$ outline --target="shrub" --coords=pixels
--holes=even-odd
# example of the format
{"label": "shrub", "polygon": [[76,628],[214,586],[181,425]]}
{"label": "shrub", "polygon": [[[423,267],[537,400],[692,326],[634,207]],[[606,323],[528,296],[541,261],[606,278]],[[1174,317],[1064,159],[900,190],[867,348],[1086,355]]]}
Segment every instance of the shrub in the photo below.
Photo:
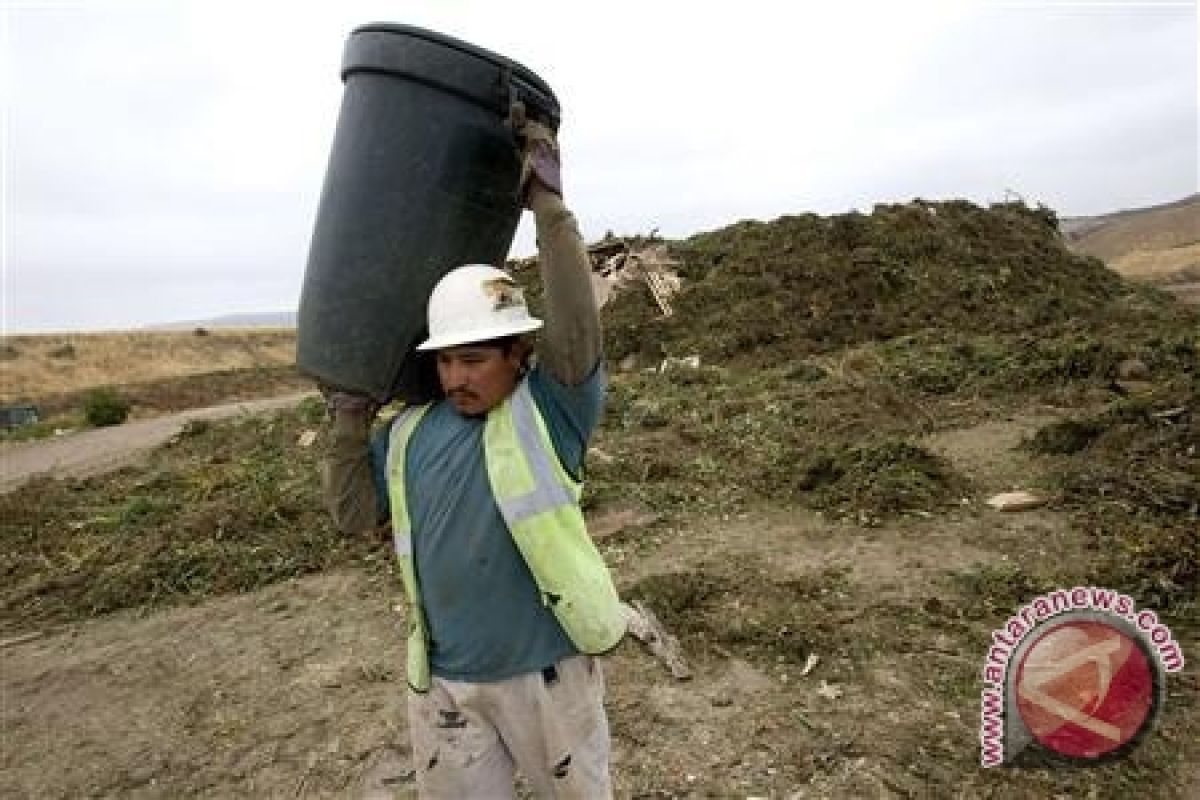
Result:
{"label": "shrub", "polygon": [[100,427],[120,424],[125,421],[131,408],[129,400],[112,387],[100,387],[89,392],[85,400],[85,418],[90,425]]}

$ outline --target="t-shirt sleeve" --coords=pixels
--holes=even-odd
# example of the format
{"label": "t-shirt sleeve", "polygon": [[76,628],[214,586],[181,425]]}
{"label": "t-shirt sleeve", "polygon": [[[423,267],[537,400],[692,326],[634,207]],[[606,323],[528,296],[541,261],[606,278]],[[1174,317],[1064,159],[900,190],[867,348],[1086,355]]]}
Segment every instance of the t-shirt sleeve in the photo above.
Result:
{"label": "t-shirt sleeve", "polygon": [[574,477],[580,478],[587,445],[601,418],[607,384],[607,375],[601,359],[590,376],[577,385],[569,386],[560,383],[547,371],[535,365],[529,376],[531,392],[546,423],[553,445],[564,468]]}

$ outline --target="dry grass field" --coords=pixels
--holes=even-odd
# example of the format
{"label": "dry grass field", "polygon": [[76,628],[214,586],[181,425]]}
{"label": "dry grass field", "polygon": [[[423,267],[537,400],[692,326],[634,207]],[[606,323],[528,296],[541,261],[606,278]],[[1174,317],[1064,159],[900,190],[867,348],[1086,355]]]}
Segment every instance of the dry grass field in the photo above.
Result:
{"label": "dry grass field", "polygon": [[1109,262],[1135,250],[1166,250],[1200,242],[1200,195],[1194,195],[1176,202],[1143,209],[1124,211],[1085,220],[1066,221],[1063,226],[1069,231],[1074,228],[1077,232],[1072,236],[1077,250]]}
{"label": "dry grass field", "polygon": [[1131,279],[1154,284],[1174,283],[1200,281],[1200,241],[1190,244],[1178,246],[1163,250],[1133,250],[1112,260],[1109,265],[1120,274]]}
{"label": "dry grass field", "polygon": [[1126,211],[1095,218],[1064,220],[1062,227],[1074,251],[1099,258],[1124,278],[1166,289],[1186,303],[1200,303],[1200,195],[1194,195],[1178,202],[1145,209]]}
{"label": "dry grass field", "polygon": [[75,333],[5,336],[0,344],[0,402],[32,401],[106,385],[123,386],[223,371],[285,367],[295,362],[295,331],[282,329],[252,330],[219,330],[197,329],[193,331],[144,331],[97,333]]}

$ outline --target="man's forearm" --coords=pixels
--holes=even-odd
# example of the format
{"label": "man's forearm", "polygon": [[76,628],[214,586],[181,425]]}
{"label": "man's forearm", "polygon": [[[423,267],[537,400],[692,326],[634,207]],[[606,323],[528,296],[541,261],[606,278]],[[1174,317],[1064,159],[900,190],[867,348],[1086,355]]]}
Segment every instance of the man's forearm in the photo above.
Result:
{"label": "man's forearm", "polygon": [[369,420],[352,413],[337,413],[329,428],[330,442],[325,450],[321,476],[324,501],[339,532],[346,535],[357,535],[373,529],[377,524],[378,511],[368,445]]}
{"label": "man's forearm", "polygon": [[590,261],[574,215],[567,209],[560,197],[549,191],[535,191],[530,200],[535,216],[539,255],[538,259],[545,292],[545,327],[539,343],[539,357],[542,364],[556,379],[567,385],[578,385],[594,371],[602,352],[602,338],[592,284]]}

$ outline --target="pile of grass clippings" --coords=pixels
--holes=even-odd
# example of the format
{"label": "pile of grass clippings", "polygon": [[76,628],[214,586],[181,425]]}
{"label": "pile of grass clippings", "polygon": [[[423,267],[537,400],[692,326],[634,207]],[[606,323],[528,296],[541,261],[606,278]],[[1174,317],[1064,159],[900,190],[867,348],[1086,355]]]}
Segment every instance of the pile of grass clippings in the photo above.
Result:
{"label": "pile of grass clippings", "polygon": [[0,626],[12,630],[79,619],[128,608],[150,608],[231,592],[249,591],[278,581],[352,563],[389,564],[388,554],[369,541],[347,540],[335,532],[319,496],[317,448],[298,445],[300,432],[318,427],[324,410],[312,401],[275,416],[248,416],[233,421],[192,423],[173,443],[155,452],[147,465],[87,480],[39,480],[0,497]]}
{"label": "pile of grass clippings", "polygon": [[1062,505],[1073,513],[1100,553],[1099,582],[1128,589],[1140,601],[1200,625],[1200,436],[1200,392],[1182,385],[1152,395],[1122,400],[1098,415],[1069,419],[1040,429],[1029,446],[1049,458]]}
{"label": "pile of grass clippings", "polygon": [[1057,334],[1074,326],[1147,318],[1168,319],[1174,315],[1155,293],[1125,284],[1098,260],[1071,253],[1059,237],[1053,211],[1011,203],[982,208],[965,201],[915,203],[877,206],[872,214],[851,213],[827,218],[810,214],[780,218],[770,223],[744,222],[673,244],[685,288],[673,301],[675,315],[661,320],[645,291],[620,294],[606,315],[607,345],[614,361],[635,353],[652,362],[666,355],[700,354],[705,360],[755,364],[825,352],[868,341],[882,341],[929,331],[1004,337],[1039,331]]}

